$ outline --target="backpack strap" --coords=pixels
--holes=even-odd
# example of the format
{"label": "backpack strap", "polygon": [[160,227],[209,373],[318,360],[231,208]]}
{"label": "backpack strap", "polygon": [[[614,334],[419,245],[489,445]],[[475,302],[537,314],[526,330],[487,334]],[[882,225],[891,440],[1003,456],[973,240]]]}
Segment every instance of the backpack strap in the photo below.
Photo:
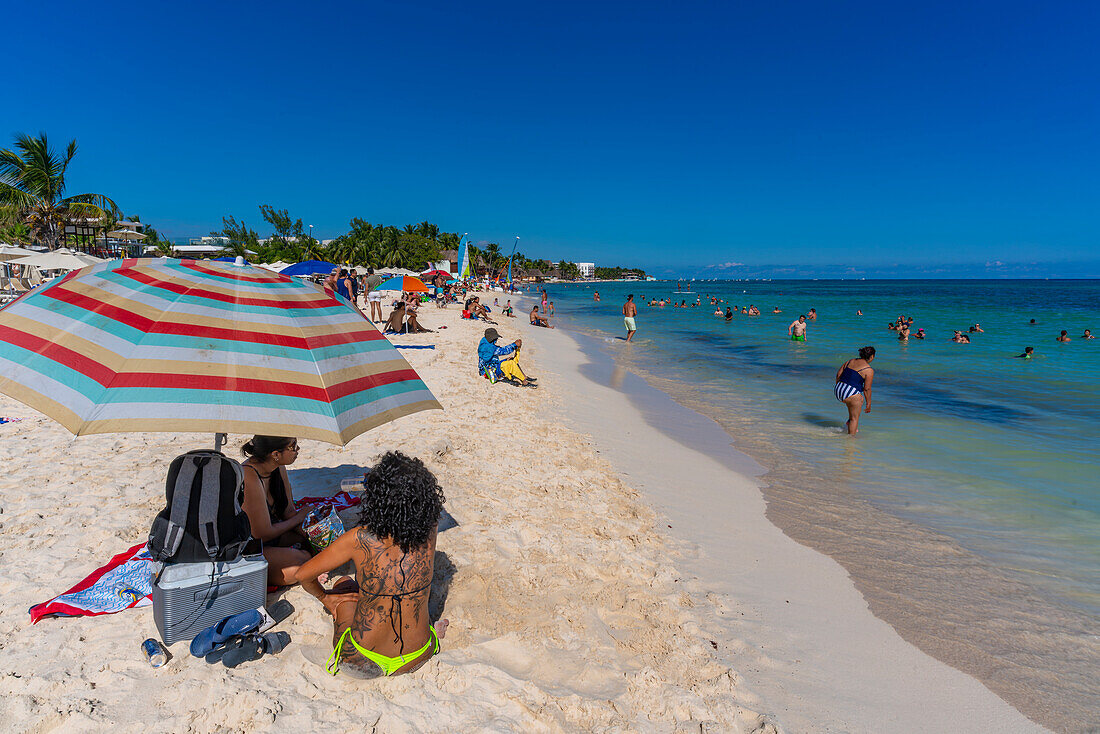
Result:
{"label": "backpack strap", "polygon": [[173,500],[169,513],[162,555],[166,558],[172,557],[178,550],[184,534],[190,504],[192,483],[198,468],[196,460],[183,460],[173,488]]}
{"label": "backpack strap", "polygon": [[202,472],[198,513],[198,528],[201,539],[209,556],[213,559],[221,551],[220,536],[218,530],[218,519],[220,503],[221,471],[222,459],[213,455],[193,458],[194,463],[202,467]]}

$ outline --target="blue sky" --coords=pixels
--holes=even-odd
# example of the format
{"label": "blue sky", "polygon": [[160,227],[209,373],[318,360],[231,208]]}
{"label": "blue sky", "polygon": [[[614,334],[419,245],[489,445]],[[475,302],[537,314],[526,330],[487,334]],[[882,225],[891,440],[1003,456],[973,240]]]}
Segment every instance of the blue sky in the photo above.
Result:
{"label": "blue sky", "polygon": [[260,3],[24,4],[19,11],[19,32],[6,35],[5,54],[20,61],[2,84],[0,146],[14,133],[46,130],[59,146],[75,136],[82,149],[70,172],[70,191],[101,191],[175,238],[207,233],[231,213],[262,232],[259,203],[288,208],[327,239],[346,231],[351,216],[394,225],[427,220],[478,239],[509,243],[517,233],[528,256],[639,265],[657,272],[742,275],[793,267],[800,273],[983,273],[1100,275],[1100,71],[1095,40],[1100,4],[1018,2],[991,3],[601,3]]}

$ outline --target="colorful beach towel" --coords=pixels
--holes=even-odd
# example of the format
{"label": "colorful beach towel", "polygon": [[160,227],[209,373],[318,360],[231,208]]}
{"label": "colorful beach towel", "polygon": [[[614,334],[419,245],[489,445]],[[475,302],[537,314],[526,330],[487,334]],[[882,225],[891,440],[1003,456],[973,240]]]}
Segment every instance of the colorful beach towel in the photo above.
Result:
{"label": "colorful beach towel", "polygon": [[144,542],[114,557],[105,565],[62,594],[48,601],[32,606],[29,610],[33,624],[46,616],[92,616],[115,613],[129,608],[146,606],[151,603],[149,596],[152,589],[152,562]]}
{"label": "colorful beach towel", "polygon": [[296,504],[300,505],[305,504],[310,504],[318,506],[330,505],[338,512],[359,505],[361,500],[360,497],[351,494],[347,492],[342,492],[330,497],[307,497],[296,500]]}

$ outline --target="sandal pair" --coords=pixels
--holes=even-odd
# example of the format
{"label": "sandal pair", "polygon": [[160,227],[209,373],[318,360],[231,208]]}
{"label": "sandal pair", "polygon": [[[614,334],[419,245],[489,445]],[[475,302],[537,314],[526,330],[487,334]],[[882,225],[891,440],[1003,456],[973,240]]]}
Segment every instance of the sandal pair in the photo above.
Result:
{"label": "sandal pair", "polygon": [[221,662],[226,668],[234,668],[246,662],[260,659],[266,654],[276,654],[282,651],[290,642],[290,637],[288,633],[280,631],[261,634],[253,633],[242,635],[235,635],[206,655],[205,659],[209,663]]}

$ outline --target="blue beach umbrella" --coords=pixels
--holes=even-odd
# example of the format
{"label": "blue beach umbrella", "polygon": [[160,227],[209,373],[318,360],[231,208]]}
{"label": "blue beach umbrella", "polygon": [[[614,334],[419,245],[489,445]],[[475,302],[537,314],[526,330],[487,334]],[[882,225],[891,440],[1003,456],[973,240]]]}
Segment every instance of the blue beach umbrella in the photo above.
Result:
{"label": "blue beach umbrella", "polygon": [[321,273],[331,273],[334,269],[338,269],[338,266],[332,263],[316,260],[309,260],[294,264],[280,271],[280,275],[297,276],[306,276]]}

